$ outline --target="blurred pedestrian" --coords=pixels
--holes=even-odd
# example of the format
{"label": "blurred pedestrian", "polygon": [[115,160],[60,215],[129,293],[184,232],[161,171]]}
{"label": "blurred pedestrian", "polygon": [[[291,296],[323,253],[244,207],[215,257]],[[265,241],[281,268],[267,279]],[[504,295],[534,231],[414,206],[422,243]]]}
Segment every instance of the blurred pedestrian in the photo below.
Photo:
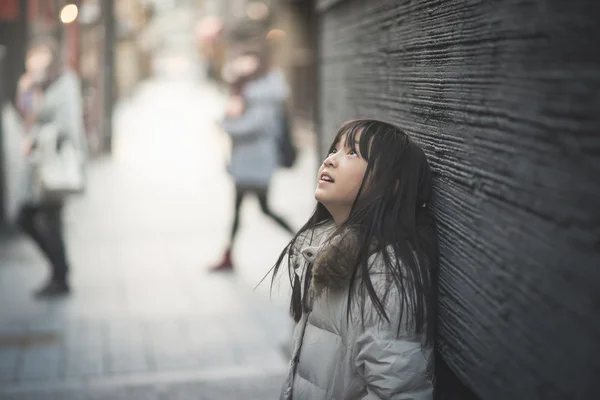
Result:
{"label": "blurred pedestrian", "polygon": [[274,268],[274,280],[285,260],[293,285],[291,304],[292,315],[296,323],[292,343],[292,361],[281,399],[305,400],[348,399],[410,399],[429,400],[433,398],[433,346],[437,249],[435,223],[428,204],[432,187],[431,173],[424,152],[409,136],[396,126],[380,121],[363,119],[346,122],[339,130],[319,171],[315,197],[318,202],[314,214],[283,251]]}
{"label": "blurred pedestrian", "polygon": [[283,131],[285,99],[288,95],[289,90],[281,71],[270,67],[268,53],[266,46],[261,49],[255,49],[242,53],[225,67],[225,79],[230,82],[230,94],[222,127],[232,139],[232,146],[229,170],[235,182],[234,216],[229,244],[221,261],[211,269],[214,271],[231,270],[235,267],[232,258],[232,249],[239,227],[241,203],[249,193],[257,196],[262,212],[290,234],[294,233],[290,224],[272,210],[268,202],[268,196],[271,179],[279,164],[278,140]]}
{"label": "blurred pedestrian", "polygon": [[[34,41],[27,52],[27,63],[29,67],[20,82],[17,101],[19,108],[27,121],[23,150],[24,157],[30,158],[41,145],[41,134],[48,131],[47,127],[51,125],[59,134],[61,143],[71,142],[84,158],[87,150],[84,128],[81,93],[79,80],[76,74],[65,66],[61,57],[58,43],[51,38],[41,38]],[[21,210],[19,221],[22,228],[36,243],[51,265],[51,275],[42,287],[35,292],[36,297],[52,297],[68,294],[70,290],[68,279],[69,267],[65,245],[62,219],[64,198],[42,199],[28,198]],[[34,175],[30,174],[26,183],[30,188],[35,185]]]}
{"label": "blurred pedestrian", "polygon": [[206,63],[206,73],[208,79],[220,85],[223,84],[221,71],[225,56],[225,43],[223,39],[223,23],[220,18],[213,16],[209,16],[202,19],[196,24],[195,31],[195,36],[196,42],[201,54],[204,58]]}

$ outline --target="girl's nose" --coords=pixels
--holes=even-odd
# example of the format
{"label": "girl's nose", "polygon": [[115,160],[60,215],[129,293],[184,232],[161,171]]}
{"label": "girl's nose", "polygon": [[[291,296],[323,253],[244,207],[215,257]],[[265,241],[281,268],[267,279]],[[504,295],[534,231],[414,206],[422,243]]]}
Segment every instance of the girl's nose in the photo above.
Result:
{"label": "girl's nose", "polygon": [[337,153],[332,153],[327,156],[323,162],[324,165],[327,166],[331,167],[335,167],[336,163],[335,158],[335,154]]}

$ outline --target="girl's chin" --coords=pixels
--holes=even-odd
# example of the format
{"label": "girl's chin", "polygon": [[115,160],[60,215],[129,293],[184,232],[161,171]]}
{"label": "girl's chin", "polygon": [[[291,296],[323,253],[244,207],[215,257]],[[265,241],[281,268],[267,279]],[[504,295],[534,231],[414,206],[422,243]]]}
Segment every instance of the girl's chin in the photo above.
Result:
{"label": "girl's chin", "polygon": [[327,195],[323,193],[321,193],[317,190],[315,194],[315,200],[320,203],[327,209],[329,209],[328,205],[331,205],[331,202]]}
{"label": "girl's chin", "polygon": [[315,192],[315,199],[320,202],[322,203],[325,201],[326,201],[327,196],[326,195],[321,188],[317,188]]}

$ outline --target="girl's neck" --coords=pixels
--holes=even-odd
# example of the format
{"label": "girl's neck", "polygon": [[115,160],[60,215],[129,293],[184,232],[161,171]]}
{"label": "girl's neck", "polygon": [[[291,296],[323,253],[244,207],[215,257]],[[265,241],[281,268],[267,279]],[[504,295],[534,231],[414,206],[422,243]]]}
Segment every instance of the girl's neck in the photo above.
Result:
{"label": "girl's neck", "polygon": [[341,208],[329,207],[328,210],[331,215],[334,222],[337,227],[338,227],[345,223],[349,216],[350,212],[351,211],[344,208]]}

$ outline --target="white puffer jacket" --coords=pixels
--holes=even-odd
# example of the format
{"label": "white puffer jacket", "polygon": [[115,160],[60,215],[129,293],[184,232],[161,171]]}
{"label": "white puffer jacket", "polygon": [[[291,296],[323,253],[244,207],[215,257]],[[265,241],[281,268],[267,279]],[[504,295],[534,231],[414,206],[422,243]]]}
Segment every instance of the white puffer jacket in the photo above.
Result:
{"label": "white puffer jacket", "polygon": [[[385,399],[404,400],[429,400],[433,398],[433,348],[423,346],[424,338],[415,335],[407,322],[403,320],[399,330],[400,301],[397,291],[390,290],[384,301],[390,322],[383,321],[377,315],[372,303],[366,300],[364,310],[365,321],[362,325],[359,307],[353,307],[352,316],[348,322],[347,315],[348,283],[351,273],[348,261],[356,247],[353,243],[336,246],[337,250],[334,255],[331,247],[322,245],[333,227],[325,225],[314,235],[316,246],[304,246],[293,254],[292,261],[296,272],[300,275],[309,263],[313,264],[312,306],[309,313],[304,313],[294,330],[290,368],[280,399],[285,400],[352,400],[356,399],[367,400]],[[372,283],[379,295],[384,293],[385,282],[380,254],[374,254],[370,259]],[[339,254],[348,254],[345,260]]]}

